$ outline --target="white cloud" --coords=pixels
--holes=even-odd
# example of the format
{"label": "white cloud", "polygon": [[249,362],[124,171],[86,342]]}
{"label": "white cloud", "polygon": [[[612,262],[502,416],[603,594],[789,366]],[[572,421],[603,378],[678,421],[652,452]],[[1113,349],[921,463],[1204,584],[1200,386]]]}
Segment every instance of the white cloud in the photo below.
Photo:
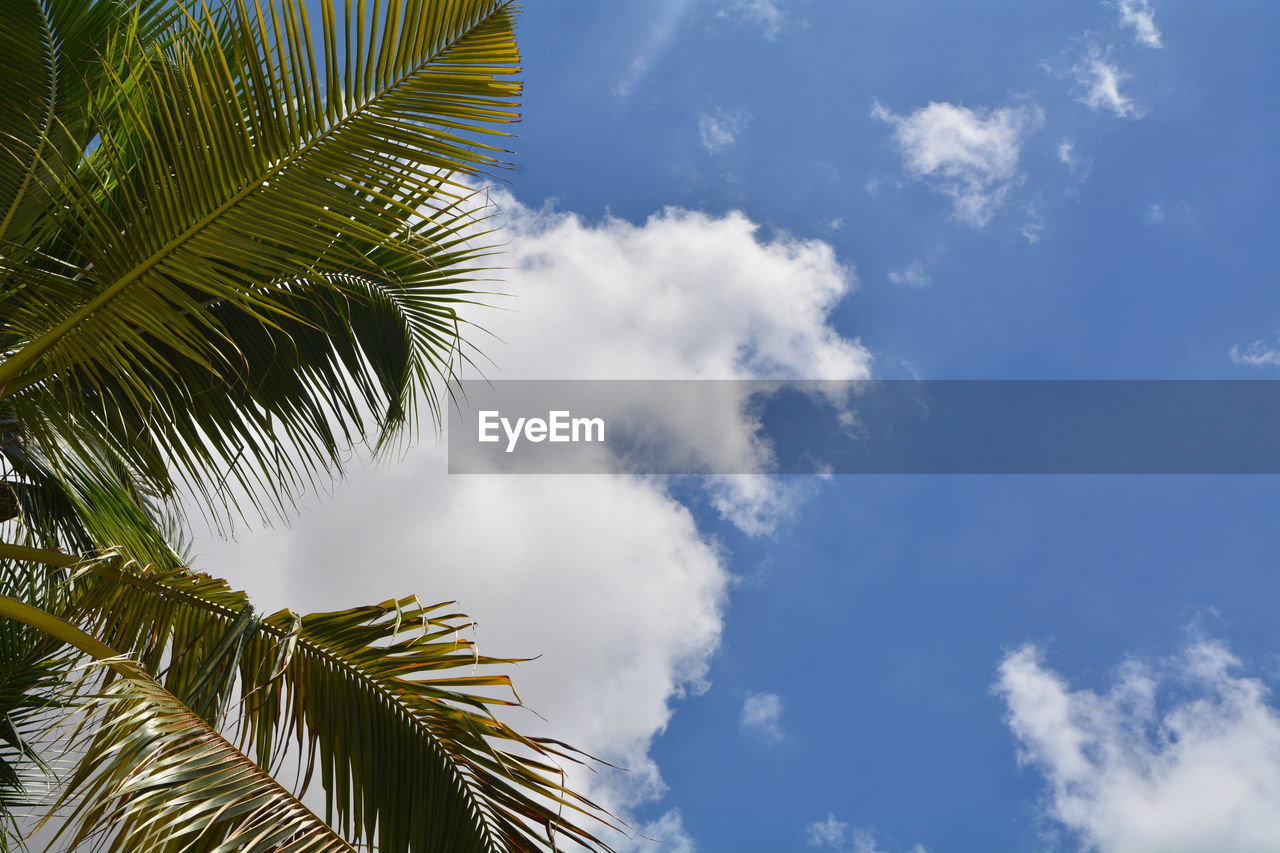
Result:
{"label": "white cloud", "polygon": [[699,138],[702,145],[709,153],[716,154],[736,143],[738,136],[750,121],[750,115],[740,110],[730,111],[718,110],[711,113],[700,114],[698,121]]}
{"label": "white cloud", "polygon": [[[488,348],[499,367],[488,372],[489,378],[702,379],[785,378],[852,379],[869,377],[870,354],[856,342],[842,337],[827,324],[828,314],[854,285],[853,271],[840,263],[828,243],[782,236],[761,243],[756,225],[738,212],[719,217],[670,208],[639,225],[615,219],[589,226],[572,214],[532,210],[500,201],[509,208],[510,258],[516,270],[512,280],[520,295],[512,310],[480,319],[498,338],[517,345]],[[745,414],[747,401],[740,387],[717,386],[717,392],[735,397],[720,408],[735,419],[713,425],[676,421],[662,424],[691,459],[704,461],[711,470],[758,470],[769,449],[757,443],[757,422]],[[805,484],[734,475],[707,480],[716,509],[751,535],[765,532],[788,515]],[[652,416],[677,418],[682,412],[654,406]]]}
{"label": "white cloud", "polygon": [[1026,210],[1026,219],[1021,230],[1023,238],[1031,245],[1038,243],[1042,237],[1045,229],[1043,217],[1038,204],[1030,204]]}
{"label": "white cloud", "polygon": [[1074,181],[1066,188],[1066,195],[1073,197],[1078,195],[1079,189],[1088,179],[1091,173],[1093,164],[1091,159],[1082,156],[1077,150],[1075,144],[1072,140],[1063,138],[1059,143],[1057,150],[1058,159],[1074,176]]}
{"label": "white cloud", "polygon": [[[351,606],[415,592],[429,600],[453,599],[479,622],[477,638],[484,654],[542,656],[511,672],[523,697],[547,722],[520,710],[515,718],[524,731],[558,737],[630,769],[629,773],[584,774],[593,795],[619,811],[661,795],[664,787],[648,748],[670,719],[677,697],[704,688],[708,659],[718,644],[729,575],[720,546],[700,533],[691,515],[658,480],[609,476],[447,476],[441,449],[430,445],[415,447],[393,465],[357,465],[329,499],[313,503],[290,528],[242,534],[240,543],[201,542],[199,565],[249,588],[261,606],[309,611]],[[853,272],[841,264],[828,244],[782,236],[766,241],[742,214],[714,216],[671,208],[637,224],[615,219],[589,223],[572,214],[530,208],[502,196],[508,240],[506,310],[478,310],[469,318],[496,336],[481,342],[495,378],[719,378],[798,376],[854,378],[868,375],[869,354],[829,326],[829,313],[854,286]],[[759,478],[725,478],[743,481],[722,495],[725,513],[745,512],[778,494]],[[674,813],[652,827],[676,851],[682,833]],[[751,438],[747,424],[726,426],[738,439]]]}
{"label": "white cloud", "polygon": [[1244,347],[1236,346],[1232,347],[1229,354],[1232,361],[1239,364],[1244,364],[1256,367],[1267,366],[1280,366],[1280,351],[1267,345],[1260,339]]}
{"label": "white cloud", "polygon": [[1152,201],[1143,209],[1141,217],[1145,224],[1153,226],[1162,226],[1182,230],[1198,231],[1198,218],[1193,207],[1186,200],[1175,200],[1167,202]]}
{"label": "white cloud", "polygon": [[934,102],[906,116],[897,116],[875,101],[871,115],[894,126],[894,138],[909,178],[925,181],[952,200],[954,217],[975,227],[985,226],[1019,180],[1018,165],[1020,150],[1027,137],[1039,127],[1043,117],[1040,108],[1031,105],[988,110],[975,110],[953,104]]}
{"label": "white cloud", "polygon": [[1078,157],[1075,152],[1074,142],[1064,138],[1059,144],[1057,151],[1059,161],[1070,168],[1075,169],[1079,161]]}
{"label": "white cloud", "polygon": [[810,846],[828,846],[838,848],[844,844],[852,828],[848,823],[837,820],[833,814],[829,814],[825,820],[812,823],[806,829],[806,837]]}
{"label": "white cloud", "polygon": [[[829,813],[825,820],[812,823],[806,828],[806,840],[810,846],[830,849],[842,853],[884,853],[878,844],[873,833],[863,828],[853,826],[837,819]],[[916,844],[911,848],[910,853],[928,853],[922,845]]]}
{"label": "white cloud", "polygon": [[1093,164],[1091,159],[1081,156],[1074,143],[1071,139],[1062,139],[1058,145],[1057,154],[1059,161],[1071,171],[1079,176],[1077,185],[1087,179]]}
{"label": "white cloud", "polygon": [[1116,0],[1116,6],[1123,24],[1133,29],[1135,40],[1148,47],[1155,48],[1162,48],[1162,41],[1161,34],[1154,20],[1154,13],[1148,0]]}
{"label": "white cloud", "polygon": [[626,378],[630,379],[863,378],[869,375],[870,355],[858,342],[843,337],[827,323],[831,311],[856,285],[852,269],[841,263],[828,243],[782,235],[764,241],[756,224],[737,211],[719,217],[671,207],[638,224],[612,218],[592,224],[571,213],[532,209],[501,197],[496,202],[506,215],[510,293],[503,312],[484,312],[474,318],[501,341],[484,347],[497,366],[486,372],[493,378]]}
{"label": "white cloud", "polygon": [[781,722],[783,703],[778,695],[771,693],[747,693],[740,713],[739,724],[743,731],[771,742],[781,741],[784,737]]}
{"label": "white cloud", "polygon": [[725,0],[721,8],[717,13],[719,17],[759,27],[765,38],[772,41],[778,37],[787,25],[786,16],[777,0]]}
{"label": "white cloud", "polygon": [[1090,46],[1083,58],[1070,69],[1076,83],[1075,99],[1095,110],[1106,110],[1122,118],[1141,118],[1142,114],[1135,102],[1121,91],[1121,86],[1128,76],[1095,46]]}
{"label": "white cloud", "polygon": [[1000,665],[997,689],[1007,705],[1009,724],[1020,746],[1020,760],[1035,767],[1046,781],[1046,815],[1077,834],[1084,848],[1102,853],[1204,853],[1276,850],[1280,825],[1280,718],[1262,681],[1239,673],[1241,664],[1222,643],[1198,639],[1172,659],[1148,663],[1129,661],[1117,671],[1114,684],[1106,693],[1071,688],[1062,677],[1045,667],[1039,650],[1029,645],[1009,654]]}
{"label": "white cloud", "polygon": [[682,816],[678,808],[667,812],[658,820],[647,823],[640,827],[636,840],[628,846],[638,853],[696,853],[696,844],[684,826]]}
{"label": "white cloud", "polygon": [[887,277],[891,283],[916,287],[932,285],[932,279],[925,269],[923,264],[919,260],[910,262],[904,269],[889,271]]}

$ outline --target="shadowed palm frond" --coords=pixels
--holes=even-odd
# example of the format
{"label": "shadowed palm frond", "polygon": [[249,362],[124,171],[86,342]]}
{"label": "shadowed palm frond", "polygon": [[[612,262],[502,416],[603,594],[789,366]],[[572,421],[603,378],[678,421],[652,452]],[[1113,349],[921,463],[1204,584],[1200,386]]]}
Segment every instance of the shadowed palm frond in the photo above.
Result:
{"label": "shadowed palm frond", "polygon": [[185,538],[171,504],[146,493],[130,468],[100,448],[88,445],[78,454],[55,469],[16,419],[0,419],[0,505],[11,530],[6,539],[42,549],[56,547],[82,552],[95,551],[113,544],[159,565],[176,566],[185,561],[178,554],[185,546]]}
{"label": "shadowed palm frond", "polygon": [[[59,640],[31,626],[15,620],[0,618],[0,850],[25,850],[26,830],[20,819],[39,814],[41,806],[48,800],[54,775],[50,765],[57,760],[58,752],[46,750],[43,742],[48,731],[66,712],[65,689],[79,658]],[[47,611],[65,610],[69,603],[66,573],[0,560],[0,588]]]}
{"label": "shadowed palm frond", "polygon": [[171,0],[8,0],[0,30],[0,113],[0,256],[25,258],[31,250],[50,238],[57,225],[48,214],[55,206],[60,187],[72,179],[95,132],[93,102],[111,75],[111,62],[123,69],[143,59],[178,19],[179,7]]}

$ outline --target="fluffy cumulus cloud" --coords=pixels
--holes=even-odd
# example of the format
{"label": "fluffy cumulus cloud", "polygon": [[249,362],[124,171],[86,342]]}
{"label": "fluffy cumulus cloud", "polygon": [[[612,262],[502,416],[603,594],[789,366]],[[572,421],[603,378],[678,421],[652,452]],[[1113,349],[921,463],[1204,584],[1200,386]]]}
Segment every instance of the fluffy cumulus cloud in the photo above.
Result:
{"label": "fluffy cumulus cloud", "polygon": [[1130,661],[1119,669],[1113,685],[1104,693],[1070,686],[1061,676],[1047,668],[1038,649],[1028,646],[1007,655],[999,669],[998,691],[1007,704],[1009,724],[1019,745],[1021,759],[1044,775],[1046,816],[1077,834],[1084,847],[1104,853],[1206,853],[1275,850],[1280,826],[1280,717],[1263,682],[1242,674],[1240,661],[1221,643],[1199,639],[1173,658],[1153,663]]}
{"label": "fluffy cumulus cloud", "polygon": [[719,153],[736,143],[738,136],[750,121],[750,116],[742,111],[716,110],[712,112],[701,114],[698,120],[699,139],[704,149],[713,154]]}
{"label": "fluffy cumulus cloud", "polygon": [[[594,795],[620,812],[661,795],[664,783],[648,752],[682,694],[704,688],[708,660],[718,643],[729,576],[722,552],[659,480],[610,476],[447,476],[442,450],[427,441],[390,465],[358,465],[328,499],[311,499],[296,523],[285,529],[242,532],[238,543],[204,539],[198,564],[249,588],[263,606],[317,611],[415,593],[429,600],[453,599],[479,622],[476,638],[485,654],[542,657],[511,672],[530,711],[516,709],[514,719],[524,730],[561,738],[631,770],[583,776]],[[766,240],[746,217],[667,210],[639,224],[613,219],[591,223],[571,214],[529,208],[507,197],[497,200],[507,226],[507,295],[498,309],[479,309],[472,319],[494,335],[481,341],[494,378],[729,378],[784,375],[854,377],[867,375],[868,353],[829,326],[828,314],[853,285],[853,277],[825,244],[782,236]],[[778,499],[767,480],[748,480],[748,485],[725,491],[726,512]],[[672,850],[692,849],[676,812],[640,829]]]}
{"label": "fluffy cumulus cloud", "polygon": [[1122,92],[1121,88],[1127,76],[1104,52],[1095,46],[1091,46],[1080,60],[1070,70],[1075,82],[1075,99],[1094,110],[1104,110],[1122,118],[1141,118],[1142,112],[1132,98]]}
{"label": "fluffy cumulus cloud", "polygon": [[1020,151],[1025,141],[1042,123],[1043,115],[1038,107],[1025,105],[989,110],[979,110],[944,102],[934,102],[907,115],[896,115],[875,101],[871,116],[894,126],[893,137],[908,177],[926,182],[952,200],[954,217],[975,227],[985,226],[1021,179],[1018,168]]}
{"label": "fluffy cumulus cloud", "polygon": [[[874,833],[861,827],[856,827],[839,820],[831,813],[823,820],[809,824],[805,832],[807,842],[810,846],[845,853],[885,853],[877,842]],[[928,853],[922,845],[916,843],[908,853]]]}
{"label": "fluffy cumulus cloud", "polygon": [[671,207],[638,224],[615,218],[592,224],[571,213],[530,209],[506,197],[495,203],[506,215],[510,293],[502,312],[487,312],[477,318],[499,341],[484,346],[495,366],[486,372],[492,378],[721,379],[798,377],[832,379],[868,377],[871,357],[859,343],[843,336],[827,323],[831,310],[856,284],[852,269],[841,263],[828,243],[780,235],[765,241],[756,224],[737,211],[719,217]]}
{"label": "fluffy cumulus cloud", "polygon": [[744,732],[771,742],[781,741],[784,737],[781,723],[783,704],[779,696],[772,693],[747,693],[740,714],[739,723]]}
{"label": "fluffy cumulus cloud", "polygon": [[1122,23],[1133,31],[1134,37],[1137,42],[1151,48],[1159,48],[1163,46],[1161,33],[1155,22],[1154,13],[1149,0],[1116,0],[1115,4]]}

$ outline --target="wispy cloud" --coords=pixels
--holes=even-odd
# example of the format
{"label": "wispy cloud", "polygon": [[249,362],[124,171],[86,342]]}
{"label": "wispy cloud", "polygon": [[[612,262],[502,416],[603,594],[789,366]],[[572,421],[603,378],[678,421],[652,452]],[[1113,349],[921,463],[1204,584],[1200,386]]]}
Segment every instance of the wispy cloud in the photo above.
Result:
{"label": "wispy cloud", "polygon": [[1058,160],[1074,175],[1074,180],[1065,191],[1068,196],[1074,197],[1078,196],[1079,189],[1088,179],[1091,173],[1093,164],[1092,160],[1081,155],[1077,150],[1073,141],[1065,138],[1059,142],[1057,149]]}
{"label": "wispy cloud", "polygon": [[[863,828],[853,826],[836,818],[833,814],[828,814],[825,820],[815,822],[808,825],[805,832],[806,840],[810,846],[846,853],[883,853],[872,832]],[[928,853],[922,845],[916,843],[908,853]]]}
{"label": "wispy cloud", "polygon": [[748,693],[742,706],[739,721],[742,730],[771,742],[781,741],[784,737],[781,722],[783,704],[779,695],[767,693]]}
{"label": "wispy cloud", "polygon": [[1057,151],[1059,161],[1070,168],[1075,169],[1079,162],[1079,158],[1075,151],[1074,142],[1065,138],[1059,144]]}
{"label": "wispy cloud", "polygon": [[1115,4],[1118,10],[1122,23],[1133,30],[1135,40],[1139,43],[1151,48],[1159,48],[1163,46],[1161,33],[1154,20],[1154,14],[1149,0],[1116,0]]}
{"label": "wispy cloud", "polygon": [[645,824],[640,827],[639,837],[644,841],[633,842],[624,849],[634,849],[638,853],[655,853],[659,849],[665,853],[696,853],[697,845],[684,826],[681,812],[677,809],[672,809],[664,814],[658,819]]}
{"label": "wispy cloud", "polygon": [[1039,204],[1032,203],[1026,207],[1026,217],[1021,232],[1023,237],[1028,243],[1033,245],[1039,242],[1043,235],[1045,228],[1043,216]]}
{"label": "wispy cloud", "polygon": [[900,270],[891,270],[888,274],[889,281],[895,284],[917,287],[923,287],[932,284],[932,279],[920,261],[913,261]]}
{"label": "wispy cloud", "polygon": [[1141,118],[1143,114],[1131,97],[1121,91],[1122,84],[1128,79],[1128,75],[1109,59],[1108,54],[1092,44],[1081,59],[1070,70],[1076,84],[1075,99],[1095,110],[1106,110],[1122,118]]}
{"label": "wispy cloud", "polygon": [[1261,340],[1257,340],[1246,346],[1242,347],[1237,345],[1232,347],[1229,353],[1231,360],[1236,363],[1257,367],[1270,366],[1280,366],[1280,351]]}
{"label": "wispy cloud", "polygon": [[664,0],[654,13],[650,31],[622,78],[615,84],[612,91],[615,96],[625,99],[631,95],[667,51],[681,27],[682,23],[692,10],[694,0]]}
{"label": "wispy cloud", "polygon": [[1198,219],[1195,209],[1185,200],[1173,200],[1171,201],[1153,201],[1148,203],[1143,210],[1141,216],[1143,222],[1147,225],[1181,229],[1198,229]]}
{"label": "wispy cloud", "polygon": [[699,138],[704,149],[713,154],[719,153],[736,143],[738,136],[750,122],[751,118],[750,114],[741,110],[717,110],[710,113],[700,114],[698,121]]}
{"label": "wispy cloud", "polygon": [[726,0],[717,14],[719,17],[760,28],[765,38],[773,41],[782,33],[788,22],[787,17],[777,0]]}
{"label": "wispy cloud", "polygon": [[894,139],[909,178],[924,181],[952,200],[954,217],[977,228],[985,226],[1019,180],[1018,163],[1022,144],[1042,123],[1043,113],[1037,106],[1028,105],[989,110],[976,110],[945,102],[934,102],[905,116],[893,114],[877,101],[873,105],[871,116],[894,126]]}

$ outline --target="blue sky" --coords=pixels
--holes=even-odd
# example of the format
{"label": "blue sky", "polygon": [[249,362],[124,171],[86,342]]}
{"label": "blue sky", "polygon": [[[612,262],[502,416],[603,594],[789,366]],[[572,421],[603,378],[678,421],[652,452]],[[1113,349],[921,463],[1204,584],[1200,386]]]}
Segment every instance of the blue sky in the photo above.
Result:
{"label": "blue sky", "polygon": [[[447,477],[439,448],[424,446],[394,466],[360,469],[288,529],[242,533],[239,543],[202,542],[208,565],[247,585],[266,606],[323,609],[407,593],[457,600],[479,619],[486,653],[543,656],[515,676],[547,731],[632,768],[588,777],[588,788],[654,840],[621,849],[713,853],[833,850],[847,853],[1280,850],[1280,718],[1270,691],[1280,679],[1275,477],[903,477],[669,482],[602,477]],[[1123,0],[946,3],[918,0],[538,0],[520,18],[526,90],[515,171],[497,197],[509,224],[508,277],[516,310],[485,315],[495,378],[746,378],[761,370],[807,378],[1276,378],[1280,367],[1280,294],[1273,266],[1280,113],[1273,108],[1280,4]]]}
{"label": "blue sky", "polygon": [[[526,204],[553,198],[567,210],[639,219],[668,204],[715,212],[737,207],[767,227],[828,240],[859,272],[863,287],[838,311],[839,328],[861,337],[878,357],[878,373],[936,378],[1073,377],[1219,377],[1239,374],[1222,354],[1243,339],[1275,341],[1280,301],[1260,261],[1276,206],[1271,148],[1277,117],[1255,86],[1277,68],[1271,45],[1278,12],[1268,3],[1162,3],[1155,10],[1164,48],[1144,48],[1106,3],[781,2],[755,5],[777,9],[781,22],[773,38],[751,17],[752,4],[647,1],[635,3],[541,3],[526,10],[522,22],[527,91],[514,190]],[[980,230],[952,220],[946,202],[920,182],[906,184],[887,126],[869,115],[875,100],[899,115],[941,101],[979,110],[1034,105],[1044,110],[1043,123],[1020,147],[1018,184],[989,224]],[[1142,115],[1130,120],[1078,102],[1071,71],[1092,43],[1129,77],[1121,87]],[[699,142],[699,116],[739,117],[734,141],[713,154]],[[934,282],[927,290],[886,286],[888,273],[916,262]],[[1032,206],[1044,228],[1034,247],[1022,236]],[[1074,170],[1058,158],[1063,140],[1085,165]],[[637,60],[649,67],[620,98]],[[1153,204],[1164,212],[1164,222],[1148,224]]]}
{"label": "blue sky", "polygon": [[[765,229],[825,240],[857,271],[860,287],[837,308],[833,324],[873,352],[876,375],[939,378],[1080,378],[1259,377],[1275,371],[1231,360],[1232,346],[1276,345],[1280,300],[1267,245],[1277,216],[1276,114],[1261,83],[1276,76],[1280,8],[1268,3],[1153,3],[1161,48],[1147,47],[1107,3],[792,2],[727,4],[647,1],[634,3],[539,2],[522,19],[528,97],[512,191],[525,203],[639,220],[668,204],[711,212],[740,209]],[[1018,763],[1003,703],[992,690],[1001,655],[1027,641],[1043,643],[1051,665],[1077,685],[1104,687],[1125,656],[1165,656],[1201,633],[1226,640],[1255,676],[1275,677],[1276,483],[1268,478],[844,478],[827,484],[770,538],[742,537],[702,505],[698,521],[725,541],[737,576],[707,693],[683,701],[654,751],[670,789],[651,814],[677,805],[700,851],[805,850],[805,826],[827,816],[872,830],[885,850],[980,851],[1074,848],[1081,840],[1043,815],[1043,777]],[[874,103],[901,117],[937,101],[976,111],[1043,111],[1021,143],[1007,195],[982,228],[956,218],[947,195],[905,173],[891,125],[872,116]],[[1093,50],[1120,71],[1133,115],[1086,104],[1074,70]],[[746,694],[779,696],[778,736],[745,737],[737,722]],[[889,274],[914,266],[928,284],[893,283]],[[708,115],[725,135],[703,139]]]}

